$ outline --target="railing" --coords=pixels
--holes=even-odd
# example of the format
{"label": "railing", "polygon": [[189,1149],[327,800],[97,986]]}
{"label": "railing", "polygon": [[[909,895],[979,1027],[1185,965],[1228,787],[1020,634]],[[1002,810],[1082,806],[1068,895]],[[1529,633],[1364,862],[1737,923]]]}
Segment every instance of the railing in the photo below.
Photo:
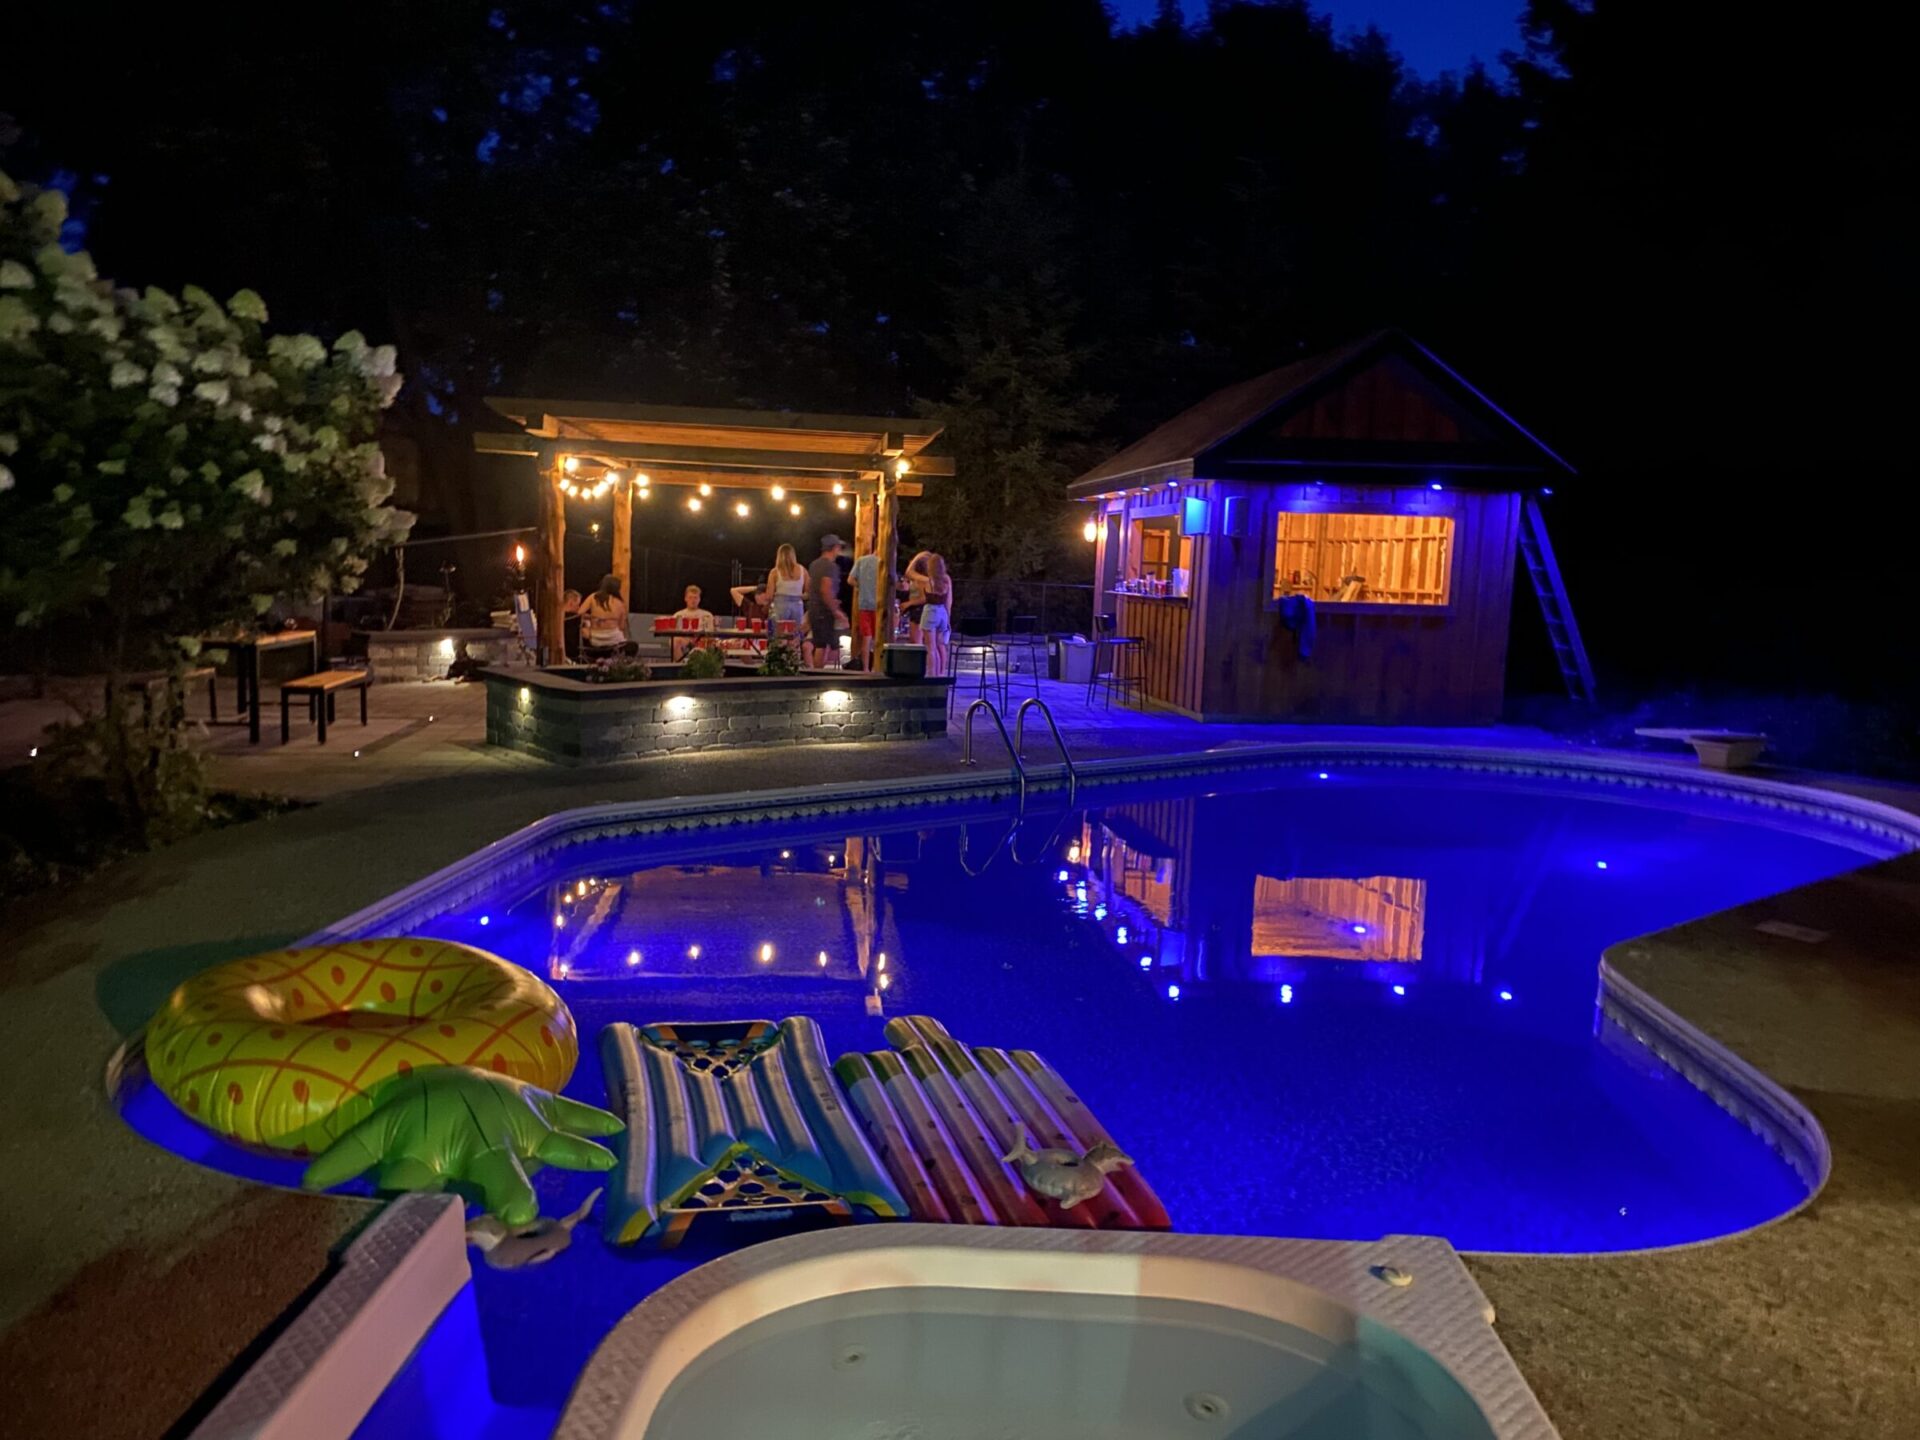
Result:
{"label": "railing", "polygon": [[1068,776],[1067,804],[1070,809],[1077,790],[1077,771],[1049,706],[1037,697],[1029,697],[1022,702],[1017,711],[1014,742],[1016,758],[1024,761],[1024,725],[1029,710],[1037,709],[1045,721],[1059,751]]}
{"label": "railing", "polygon": [[1025,766],[997,708],[991,701],[982,698],[974,700],[968,707],[964,716],[962,764],[970,767],[976,763],[973,757],[973,722],[977,713],[984,708],[992,720],[1005,745],[1017,777],[1020,809],[1024,810],[1027,792],[1027,778]]}

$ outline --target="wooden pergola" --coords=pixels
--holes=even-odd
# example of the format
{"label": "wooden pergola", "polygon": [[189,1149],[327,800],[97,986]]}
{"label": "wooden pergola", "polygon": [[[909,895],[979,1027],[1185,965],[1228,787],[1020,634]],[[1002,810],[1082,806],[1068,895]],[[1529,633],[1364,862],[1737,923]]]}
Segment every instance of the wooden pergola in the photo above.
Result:
{"label": "wooden pergola", "polygon": [[925,479],[953,475],[952,460],[922,453],[940,435],[940,426],[889,417],[702,409],[502,397],[486,400],[492,410],[518,427],[516,432],[483,432],[474,437],[479,452],[532,457],[540,478],[540,540],[536,613],[543,660],[558,661],[565,588],[564,546],[568,499],[612,499],[612,569],[626,598],[630,586],[633,502],[653,503],[656,492],[686,491],[681,502],[696,510],[730,490],[755,490],[780,503],[789,495],[827,495],[852,516],[855,555],[877,550],[881,572],[880,642],[893,634],[899,498],[921,494]]}

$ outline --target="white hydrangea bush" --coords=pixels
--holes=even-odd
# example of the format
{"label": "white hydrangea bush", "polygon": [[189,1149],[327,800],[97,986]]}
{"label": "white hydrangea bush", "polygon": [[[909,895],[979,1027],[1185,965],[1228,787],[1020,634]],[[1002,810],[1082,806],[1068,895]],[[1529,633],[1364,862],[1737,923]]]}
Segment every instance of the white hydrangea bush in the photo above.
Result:
{"label": "white hydrangea bush", "polygon": [[97,275],[90,256],[61,248],[64,196],[19,186],[0,172],[0,621],[26,628],[73,621],[101,640],[106,663],[137,662],[132,650],[244,622],[283,599],[356,589],[372,557],[407,535],[414,516],[387,503],[392,492],[376,439],[380,415],[402,388],[393,346],[373,346],[356,330],[328,346],[312,335],[267,335],[268,309],[259,295],[243,289],[224,304],[192,285],[178,294],[117,288]]}

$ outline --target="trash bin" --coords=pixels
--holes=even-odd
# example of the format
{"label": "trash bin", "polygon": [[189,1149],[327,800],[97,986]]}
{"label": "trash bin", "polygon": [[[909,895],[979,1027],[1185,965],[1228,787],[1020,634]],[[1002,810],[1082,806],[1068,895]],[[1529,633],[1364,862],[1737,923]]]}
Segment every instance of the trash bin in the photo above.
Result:
{"label": "trash bin", "polygon": [[1069,684],[1087,685],[1092,679],[1096,646],[1091,642],[1075,636],[1055,640],[1057,663],[1057,678]]}

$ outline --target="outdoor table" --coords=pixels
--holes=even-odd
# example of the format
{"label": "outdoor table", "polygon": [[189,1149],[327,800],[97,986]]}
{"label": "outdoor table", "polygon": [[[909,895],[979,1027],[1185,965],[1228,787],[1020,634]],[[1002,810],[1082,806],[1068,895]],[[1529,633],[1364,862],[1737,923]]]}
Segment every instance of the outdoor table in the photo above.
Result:
{"label": "outdoor table", "polygon": [[303,646],[308,648],[311,658],[310,666],[303,674],[317,673],[321,667],[321,660],[318,630],[292,630],[204,636],[198,640],[202,649],[222,649],[235,655],[239,708],[247,712],[250,744],[258,745],[261,737],[259,697],[260,652]]}

